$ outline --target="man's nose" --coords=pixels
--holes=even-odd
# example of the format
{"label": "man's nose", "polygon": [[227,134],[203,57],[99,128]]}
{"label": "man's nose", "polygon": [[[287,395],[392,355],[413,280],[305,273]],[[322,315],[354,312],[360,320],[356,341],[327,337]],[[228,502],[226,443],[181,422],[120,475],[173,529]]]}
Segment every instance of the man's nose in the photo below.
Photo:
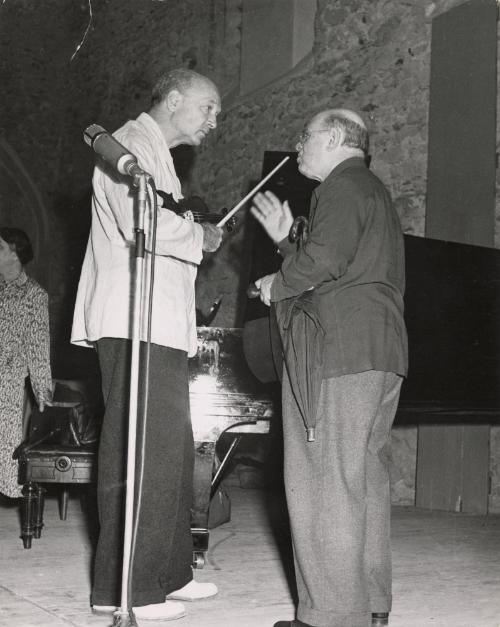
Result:
{"label": "man's nose", "polygon": [[302,147],[302,143],[299,139],[296,144],[295,149],[297,152],[301,152],[300,151]]}
{"label": "man's nose", "polygon": [[208,125],[211,129],[215,129],[217,126],[216,114],[210,113],[208,117],[207,122]]}

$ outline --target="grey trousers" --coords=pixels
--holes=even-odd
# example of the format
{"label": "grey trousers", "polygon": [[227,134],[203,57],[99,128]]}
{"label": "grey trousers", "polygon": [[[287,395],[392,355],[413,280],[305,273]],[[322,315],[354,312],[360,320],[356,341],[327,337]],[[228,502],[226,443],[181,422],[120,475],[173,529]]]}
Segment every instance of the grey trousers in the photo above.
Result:
{"label": "grey trousers", "polygon": [[321,389],[315,442],[307,442],[304,424],[285,373],[283,381],[283,411],[285,483],[292,535],[299,603],[297,613],[299,620],[318,627],[368,627],[371,622],[371,612],[385,612],[391,609],[390,491],[388,465],[390,454],[390,433],[398,402],[402,378],[392,372],[368,371],[324,380]]}

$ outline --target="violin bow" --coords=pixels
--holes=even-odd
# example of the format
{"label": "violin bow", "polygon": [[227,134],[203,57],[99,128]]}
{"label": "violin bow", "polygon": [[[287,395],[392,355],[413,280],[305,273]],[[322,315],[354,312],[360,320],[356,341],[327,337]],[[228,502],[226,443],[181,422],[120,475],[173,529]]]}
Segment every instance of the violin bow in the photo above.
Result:
{"label": "violin bow", "polygon": [[218,227],[222,227],[247,201],[254,194],[274,175],[277,170],[281,168],[284,164],[284,163],[291,157],[287,156],[272,170],[234,207],[215,225]]}

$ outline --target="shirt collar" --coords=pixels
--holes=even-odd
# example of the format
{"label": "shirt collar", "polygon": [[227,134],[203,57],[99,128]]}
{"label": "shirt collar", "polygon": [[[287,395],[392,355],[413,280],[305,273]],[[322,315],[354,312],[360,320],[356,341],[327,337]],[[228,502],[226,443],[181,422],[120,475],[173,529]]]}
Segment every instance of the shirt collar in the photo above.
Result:
{"label": "shirt collar", "polygon": [[320,184],[313,191],[313,195],[315,196],[316,200],[323,189],[325,187],[339,175],[346,170],[350,168],[366,168],[367,166],[364,158],[360,157],[352,157],[343,161],[334,168]]}
{"label": "shirt collar", "polygon": [[349,168],[356,167],[367,168],[364,158],[360,157],[350,157],[339,164],[330,172],[323,182],[324,182],[339,175]]}
{"label": "shirt collar", "polygon": [[170,155],[170,151],[160,127],[154,119],[146,112],[142,112],[137,118],[137,122],[144,126],[148,134],[154,137],[155,140],[158,144],[161,149]]}
{"label": "shirt collar", "polygon": [[151,136],[157,145],[158,151],[162,159],[164,160],[172,178],[174,200],[178,200],[182,198],[181,186],[176,173],[171,153],[168,145],[161,129],[155,120],[146,112],[142,112],[138,117],[136,121],[143,126],[147,134]]}

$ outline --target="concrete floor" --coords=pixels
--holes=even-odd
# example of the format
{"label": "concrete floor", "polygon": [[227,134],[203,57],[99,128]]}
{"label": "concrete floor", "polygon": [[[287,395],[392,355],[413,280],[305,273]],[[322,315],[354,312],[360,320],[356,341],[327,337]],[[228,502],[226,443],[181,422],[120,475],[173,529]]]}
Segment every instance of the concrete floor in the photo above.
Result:
{"label": "concrete floor", "polygon": [[[474,516],[395,507],[393,511],[394,585],[394,604],[390,627],[500,627],[500,516]],[[250,490],[231,487],[232,520],[211,532],[211,544],[206,565],[195,573],[197,580],[217,582],[220,592],[216,598],[188,605],[188,616],[178,621],[165,623],[155,622],[148,625],[190,627],[271,627],[276,620],[293,618],[293,602],[287,579],[290,563],[286,532],[286,520],[280,496],[263,490]],[[0,625],[7,627],[104,627],[112,624],[112,619],[93,616],[89,610],[91,542],[88,537],[88,528],[77,497],[70,499],[67,521],[59,521],[56,498],[47,498],[44,529],[40,540],[34,540],[32,550],[24,550],[20,539],[17,508],[0,505]]]}

